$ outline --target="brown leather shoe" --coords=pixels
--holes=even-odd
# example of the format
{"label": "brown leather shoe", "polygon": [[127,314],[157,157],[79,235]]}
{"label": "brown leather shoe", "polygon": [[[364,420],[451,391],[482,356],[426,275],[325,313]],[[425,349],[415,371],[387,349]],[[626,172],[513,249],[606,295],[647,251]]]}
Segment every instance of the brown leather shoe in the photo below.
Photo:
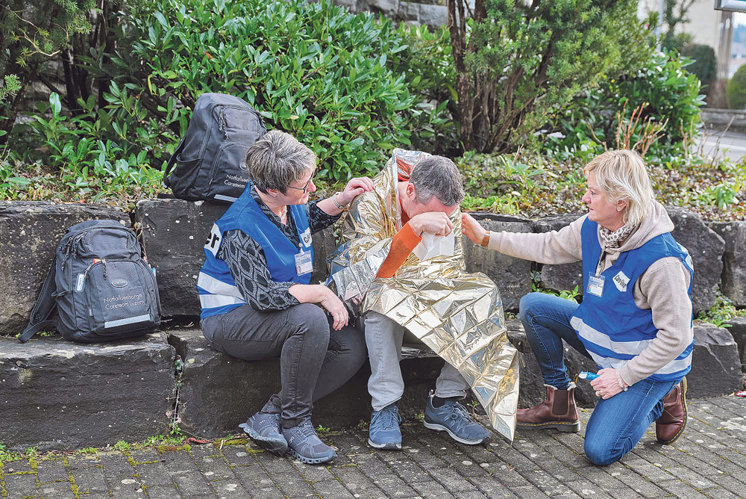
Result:
{"label": "brown leather shoe", "polygon": [[551,386],[546,386],[546,397],[545,401],[530,409],[517,409],[517,427],[525,429],[540,429],[553,428],[563,432],[578,432],[580,427],[574,396],[575,385],[573,383],[568,390],[558,390]]}
{"label": "brown leather shoe", "polygon": [[663,444],[671,444],[677,440],[683,432],[686,426],[687,420],[687,414],[686,395],[687,385],[686,378],[683,378],[681,382],[672,389],[664,398],[664,407],[662,415],[656,421],[656,436],[658,441]]}

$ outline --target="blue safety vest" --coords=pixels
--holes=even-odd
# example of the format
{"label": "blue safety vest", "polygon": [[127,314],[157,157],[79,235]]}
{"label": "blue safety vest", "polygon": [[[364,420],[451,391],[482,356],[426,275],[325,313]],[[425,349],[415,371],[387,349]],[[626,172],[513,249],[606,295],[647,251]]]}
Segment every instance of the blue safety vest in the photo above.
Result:
{"label": "blue safety vest", "polygon": [[213,226],[204,248],[206,258],[198,277],[197,288],[200,299],[202,319],[215,315],[222,314],[247,303],[236,286],[227,264],[217,256],[225,232],[238,229],[256,241],[262,248],[272,280],[276,282],[292,282],[302,284],[309,284],[312,272],[298,275],[296,269],[296,255],[302,252],[310,253],[311,263],[313,259],[312,238],[305,205],[289,205],[289,216],[292,216],[301,242],[299,247],[295,246],[265,214],[251,195],[253,184],[249,183],[242,194]]}
{"label": "blue safety vest", "polygon": [[[686,250],[674,240],[670,233],[658,235],[636,249],[622,252],[614,264],[599,275],[603,277],[601,296],[596,296],[599,292],[598,283],[590,283],[591,276],[595,276],[597,263],[601,256],[601,246],[598,239],[598,223],[586,219],[581,230],[584,293],[582,303],[571,318],[571,324],[588,352],[600,368],[620,368],[628,361],[641,353],[656,336],[657,330],[652,319],[652,311],[639,308],[634,301],[633,292],[636,281],[653,262],[665,257],[678,257],[690,273],[691,278],[688,292],[691,300],[691,283],[693,279],[693,268],[691,259]],[[690,371],[693,342],[675,358],[648,378],[655,381],[677,381]]]}

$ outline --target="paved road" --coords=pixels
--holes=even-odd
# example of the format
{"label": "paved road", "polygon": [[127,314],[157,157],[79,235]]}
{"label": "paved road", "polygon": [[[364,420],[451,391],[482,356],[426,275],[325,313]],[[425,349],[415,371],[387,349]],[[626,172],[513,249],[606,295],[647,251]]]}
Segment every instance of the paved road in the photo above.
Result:
{"label": "paved road", "polygon": [[709,130],[703,132],[698,145],[704,155],[712,157],[716,155],[721,158],[727,157],[734,161],[739,161],[746,153],[746,133],[739,133],[732,131],[722,132],[718,132],[714,130]]}
{"label": "paved road", "polygon": [[[151,448],[123,452],[112,450],[86,454],[53,455],[37,459],[0,464],[0,497],[90,498],[273,497],[448,497],[471,498],[496,497],[537,497],[630,498],[634,497],[735,498],[746,495],[746,399],[731,396],[691,401],[689,425],[681,438],[673,446],[661,446],[655,441],[654,426],[635,449],[619,463],[606,467],[591,466],[582,454],[583,434],[563,434],[551,431],[520,432],[512,446],[495,435],[488,445],[473,447],[457,444],[441,433],[429,431],[413,420],[403,425],[404,449],[400,452],[371,450],[365,443],[366,431],[359,428],[337,432],[322,437],[339,449],[339,456],[331,466],[310,466],[268,454],[243,438],[222,444],[206,444],[183,449]],[[582,422],[586,422],[591,411],[582,411]]]}

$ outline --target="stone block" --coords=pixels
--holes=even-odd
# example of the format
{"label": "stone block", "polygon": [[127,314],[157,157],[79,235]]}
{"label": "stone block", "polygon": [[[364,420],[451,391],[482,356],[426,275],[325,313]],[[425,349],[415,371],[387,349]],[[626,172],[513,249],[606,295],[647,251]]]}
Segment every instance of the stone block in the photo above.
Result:
{"label": "stone block", "polygon": [[[221,217],[229,206],[224,204],[201,202],[191,202],[178,199],[167,198],[141,200],[136,206],[134,218],[141,228],[142,234],[142,243],[149,261],[156,269],[163,317],[197,318],[201,312],[196,288],[197,278],[201,267],[204,262],[204,244],[214,222]],[[335,249],[335,245],[332,227],[314,235],[314,272],[312,282],[322,282],[328,274],[326,260],[328,255]]]}
{"label": "stone block", "polygon": [[[463,243],[467,272],[483,272],[497,284],[503,303],[504,311],[517,311],[521,297],[531,291],[531,274],[532,262],[517,258],[510,257],[474,244],[464,236]],[[473,213],[474,218],[480,221],[484,228],[491,231],[526,232],[531,232],[530,221],[522,218],[482,213]]]}
{"label": "stone block", "polygon": [[[273,358],[252,362],[235,359],[211,349],[199,329],[174,329],[170,332],[170,341],[183,361],[183,370],[181,374],[178,411],[182,428],[191,433],[211,438],[238,431],[238,425],[263,406],[270,396],[280,390],[279,358]],[[356,375],[337,391],[314,403],[313,423],[333,428],[354,425],[361,421],[369,421],[371,409],[367,386],[370,369],[367,362]],[[423,411],[426,397],[441,369],[444,361],[431,353],[409,348],[405,349],[401,366],[406,389],[398,408],[403,416],[412,418]]]}
{"label": "stone block", "polygon": [[723,262],[722,258],[725,250],[725,243],[722,237],[703,223],[697,214],[678,208],[667,207],[667,211],[675,226],[672,234],[675,239],[689,251],[694,264],[694,279],[692,293],[692,300],[694,313],[711,308],[715,304],[719,282],[723,269]]}
{"label": "stone block", "polygon": [[143,248],[150,264],[156,268],[163,317],[198,317],[201,310],[196,290],[197,277],[204,260],[204,244],[213,224],[227,209],[229,205],[204,202],[193,202],[170,198],[163,199],[146,199],[138,202],[135,209],[134,219],[141,229]]}
{"label": "stone block", "polygon": [[718,327],[712,324],[704,323],[694,325],[694,338],[695,342],[692,358],[692,371],[687,375],[689,395],[694,398],[699,397],[708,397],[731,393],[743,388],[743,380],[737,344],[728,329]]}
{"label": "stone block", "polygon": [[0,442],[12,449],[23,449],[34,445],[40,449],[76,449],[92,446],[104,446],[122,440],[133,442],[168,431],[175,387],[174,368],[174,349],[168,344],[164,333],[153,333],[137,340],[97,344],[75,344],[55,337],[36,337],[24,345],[12,338],[0,338],[0,411],[3,415],[3,428],[0,434]]}
{"label": "stone block", "polygon": [[362,10],[368,10],[376,13],[380,13],[387,17],[392,18],[396,17],[399,6],[399,0],[367,0],[367,8],[363,7],[362,6]]}
{"label": "stone block", "polygon": [[708,224],[710,228],[723,238],[725,245],[723,257],[723,270],[721,280],[721,291],[726,296],[738,307],[746,307],[746,222],[740,221],[718,222]]}
{"label": "stone block", "polygon": [[28,322],[29,315],[54,258],[55,249],[60,239],[69,227],[89,219],[112,219],[120,221],[126,226],[131,226],[128,214],[120,210],[99,205],[77,204],[57,204],[46,202],[12,202],[0,201],[0,231],[4,236],[0,245],[0,274],[4,276],[4,292],[0,298],[0,335],[14,335],[21,332]]}
{"label": "stone block", "polygon": [[[582,262],[554,265],[541,265],[541,282],[547,288],[557,290],[566,290],[571,291],[577,286],[581,296],[583,291],[582,276]],[[557,231],[579,218],[583,214],[568,214],[541,218],[532,222],[532,231],[539,233]]]}
{"label": "stone block", "polygon": [[[537,360],[533,354],[520,320],[507,321],[509,340],[522,355],[522,361],[520,365],[520,390],[518,408],[529,408],[545,400],[545,392],[544,381]],[[597,366],[591,359],[584,356],[564,342],[565,365],[570,378],[574,380],[579,371],[597,371]],[[582,407],[593,407],[597,399],[588,381],[578,380],[575,394],[577,404]]]}
{"label": "stone block", "polygon": [[740,359],[742,372],[746,373],[746,317],[736,317],[726,322],[730,326],[728,330],[732,335],[737,345],[739,358]]}
{"label": "stone block", "polygon": [[358,0],[334,0],[334,3],[339,6],[347,8],[350,12],[355,13],[359,12],[360,10],[358,6]]}
{"label": "stone block", "polygon": [[174,347],[183,364],[180,380],[178,411],[181,427],[187,432],[211,438],[238,431],[238,424],[243,423],[250,414],[261,408],[271,394],[278,390],[280,386],[279,364],[275,358],[251,363],[236,359],[212,350],[198,327],[191,329],[174,329],[169,331],[169,341]]}
{"label": "stone block", "polygon": [[398,6],[398,10],[395,19],[399,20],[419,22],[420,7],[420,3],[401,1]]}
{"label": "stone block", "polygon": [[420,4],[419,22],[432,28],[439,28],[439,27],[447,24],[448,14],[447,7],[443,5],[436,5]]}

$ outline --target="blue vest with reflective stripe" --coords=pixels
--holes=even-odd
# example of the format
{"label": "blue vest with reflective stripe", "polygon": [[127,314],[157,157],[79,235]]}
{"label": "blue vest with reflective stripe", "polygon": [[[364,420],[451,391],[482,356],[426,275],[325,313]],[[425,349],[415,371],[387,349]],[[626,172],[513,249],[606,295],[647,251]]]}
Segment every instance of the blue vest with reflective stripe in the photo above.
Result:
{"label": "blue vest with reflective stripe", "polygon": [[[678,257],[689,271],[691,278],[688,293],[691,298],[691,283],[693,279],[693,271],[688,253],[667,233],[656,236],[638,248],[621,253],[613,265],[601,273],[604,279],[602,295],[597,296],[589,291],[589,277],[595,274],[597,264],[601,256],[601,246],[598,239],[598,223],[586,219],[581,230],[584,293],[582,303],[573,315],[571,323],[585,347],[600,368],[621,367],[629,360],[640,354],[656,336],[657,330],[653,322],[651,310],[640,309],[634,302],[633,292],[636,281],[653,262],[665,257]],[[648,378],[655,381],[675,381],[687,374],[691,367],[692,342],[683,352]]]}
{"label": "blue vest with reflective stripe", "polygon": [[313,261],[313,253],[312,240],[305,205],[289,205],[289,216],[292,216],[301,242],[301,248],[296,247],[266,215],[251,195],[253,184],[249,183],[242,194],[213,226],[204,248],[206,258],[198,278],[197,288],[201,304],[201,319],[225,313],[246,303],[235,284],[227,264],[216,256],[225,232],[238,229],[256,241],[262,248],[271,278],[276,282],[292,282],[302,284],[309,284],[311,277],[311,272],[301,275],[297,275],[295,255],[302,251],[310,254],[311,261]]}

